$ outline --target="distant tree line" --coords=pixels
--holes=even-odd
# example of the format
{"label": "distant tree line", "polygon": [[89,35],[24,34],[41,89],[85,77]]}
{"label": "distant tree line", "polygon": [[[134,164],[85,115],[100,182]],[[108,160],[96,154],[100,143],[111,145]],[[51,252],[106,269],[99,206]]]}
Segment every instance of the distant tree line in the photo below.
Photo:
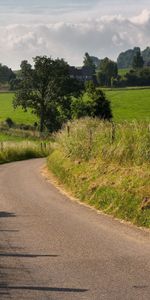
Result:
{"label": "distant tree line", "polygon": [[[141,50],[137,47],[132,51],[128,50],[125,54],[125,58],[127,59],[128,65],[130,65],[130,69],[123,76],[119,74],[118,63],[113,61],[108,58],[107,57],[102,60],[97,61],[95,57],[91,56],[87,53],[85,53],[83,64],[90,67],[93,71],[93,75],[96,77],[97,83],[99,86],[110,87],[115,87],[138,86],[150,86],[150,66],[146,65]],[[146,57],[150,59],[150,48],[146,48],[145,52],[144,52]],[[121,56],[122,58],[122,53]]]}
{"label": "distant tree line", "polygon": [[119,69],[125,69],[132,68],[133,64],[133,60],[135,56],[137,53],[141,53],[142,58],[143,58],[145,68],[146,66],[150,66],[150,47],[147,47],[145,50],[141,51],[140,47],[135,47],[132,49],[130,49],[124,52],[120,53],[117,59],[117,64]]}
{"label": "distant tree line", "polygon": [[16,77],[15,73],[10,69],[12,68],[10,68],[5,65],[2,65],[0,62],[0,83],[7,83],[12,82],[10,81],[16,78]]}

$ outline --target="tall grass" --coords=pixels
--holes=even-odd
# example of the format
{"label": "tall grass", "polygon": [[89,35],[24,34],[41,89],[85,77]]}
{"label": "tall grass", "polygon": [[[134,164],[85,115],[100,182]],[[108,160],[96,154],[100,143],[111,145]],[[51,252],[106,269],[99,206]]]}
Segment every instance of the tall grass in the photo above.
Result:
{"label": "tall grass", "polygon": [[27,159],[44,157],[48,156],[50,154],[51,150],[50,151],[51,147],[50,144],[44,143],[38,143],[26,141],[22,142],[1,142],[0,145],[0,164],[13,161],[17,161]]}
{"label": "tall grass", "polygon": [[82,201],[87,203],[101,210],[118,218],[127,220],[141,226],[150,227],[150,136],[150,131],[147,123],[141,122],[124,123],[120,124],[107,123],[94,119],[85,118],[68,124],[63,130],[56,135],[55,149],[48,158],[48,167],[69,190]]}
{"label": "tall grass", "polygon": [[110,162],[114,161],[120,164],[130,163],[139,165],[146,162],[150,162],[150,130],[147,124],[143,122],[135,122],[129,123],[125,122],[121,124],[116,124],[108,122],[103,122],[96,119],[85,118],[78,121],[75,121],[67,125],[68,126],[56,136],[56,140],[58,144],[63,148],[63,152],[68,156],[75,160],[77,159],[82,160],[88,160],[91,158],[95,158]]}

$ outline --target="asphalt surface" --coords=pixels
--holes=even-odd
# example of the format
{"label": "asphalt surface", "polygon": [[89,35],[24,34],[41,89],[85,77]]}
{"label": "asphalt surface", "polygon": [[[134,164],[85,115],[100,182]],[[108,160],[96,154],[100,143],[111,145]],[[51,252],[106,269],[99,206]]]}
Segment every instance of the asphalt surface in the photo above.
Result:
{"label": "asphalt surface", "polygon": [[28,299],[44,300],[48,299],[55,300],[83,300],[131,300],[135,299],[144,300],[150,299],[150,233],[136,228],[130,225],[122,224],[110,217],[99,214],[89,208],[72,201],[62,194],[41,175],[41,168],[45,160],[37,159],[24,162],[18,162],[0,166],[0,300],[7,299],[21,300]]}

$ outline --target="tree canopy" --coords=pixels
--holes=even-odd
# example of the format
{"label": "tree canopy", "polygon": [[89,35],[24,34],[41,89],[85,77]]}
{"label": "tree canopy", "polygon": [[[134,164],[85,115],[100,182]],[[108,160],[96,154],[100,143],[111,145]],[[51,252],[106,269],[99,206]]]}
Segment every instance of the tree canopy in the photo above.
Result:
{"label": "tree canopy", "polygon": [[72,103],[71,110],[72,108],[72,114],[73,118],[79,118],[87,116],[93,117],[97,117],[104,120],[110,120],[112,117],[112,113],[110,104],[102,90],[97,89],[92,81],[90,81],[86,83],[85,89],[85,93],[80,97],[74,100]]}
{"label": "tree canopy", "polygon": [[58,59],[54,60],[50,57],[42,56],[38,56],[34,58],[34,68],[26,61],[22,61],[21,66],[21,79],[18,90],[15,95],[13,103],[14,107],[21,106],[25,110],[31,108],[33,113],[35,113],[40,119],[40,131],[42,132],[46,126],[50,131],[58,130],[61,127],[62,123],[71,117],[70,113],[71,97],[79,95],[82,87],[80,82],[74,79],[71,79],[69,75],[69,67],[67,63],[62,59]]}
{"label": "tree canopy", "polygon": [[89,67],[92,69],[93,73],[94,76],[96,67],[93,61],[93,58],[86,52],[84,57],[83,64],[84,66]]}
{"label": "tree canopy", "polygon": [[14,73],[11,69],[12,68],[10,68],[5,65],[0,64],[0,83],[4,83],[9,82],[16,77]]}
{"label": "tree canopy", "polygon": [[140,51],[138,51],[135,55],[133,59],[133,61],[132,65],[133,69],[138,69],[143,68],[144,64],[144,61]]}
{"label": "tree canopy", "polygon": [[117,63],[114,62],[106,57],[106,58],[101,61],[100,67],[97,72],[97,76],[98,82],[101,84],[99,85],[106,86],[111,86],[111,82],[112,78],[116,78],[118,74],[118,70]]}

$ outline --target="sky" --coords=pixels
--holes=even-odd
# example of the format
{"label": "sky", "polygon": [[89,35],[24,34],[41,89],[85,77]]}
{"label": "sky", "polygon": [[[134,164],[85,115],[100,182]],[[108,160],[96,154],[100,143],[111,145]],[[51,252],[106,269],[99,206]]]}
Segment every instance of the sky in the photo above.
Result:
{"label": "sky", "polygon": [[18,69],[22,60],[26,59],[32,62],[32,58],[38,55],[45,55],[49,56],[63,58],[71,65],[82,65],[84,53],[87,52],[91,55],[101,58],[107,57],[116,60],[119,53],[135,46],[139,46],[143,49],[150,45],[150,0],[59,0],[0,0],[0,62],[14,69]]}

